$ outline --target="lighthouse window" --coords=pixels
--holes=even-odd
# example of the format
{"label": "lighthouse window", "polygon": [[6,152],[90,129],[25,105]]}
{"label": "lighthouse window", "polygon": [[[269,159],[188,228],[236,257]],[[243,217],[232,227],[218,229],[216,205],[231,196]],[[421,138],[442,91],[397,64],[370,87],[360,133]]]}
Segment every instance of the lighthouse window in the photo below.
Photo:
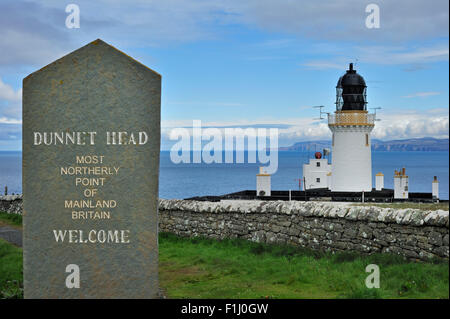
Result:
{"label": "lighthouse window", "polygon": [[316,162],[316,167],[320,167],[320,162]]}
{"label": "lighthouse window", "polygon": [[320,183],[320,178],[316,178],[316,182],[319,183]]}
{"label": "lighthouse window", "polygon": [[366,146],[369,146],[369,135],[367,134],[365,134]]}

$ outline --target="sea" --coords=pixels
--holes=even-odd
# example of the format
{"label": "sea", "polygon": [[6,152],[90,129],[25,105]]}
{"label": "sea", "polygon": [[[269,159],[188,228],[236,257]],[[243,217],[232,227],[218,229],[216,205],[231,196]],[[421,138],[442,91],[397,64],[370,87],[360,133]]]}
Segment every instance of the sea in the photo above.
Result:
{"label": "sea", "polygon": [[[256,186],[256,175],[260,166],[265,166],[260,163],[214,163],[210,164],[202,163],[185,163],[175,164],[170,160],[170,151],[161,151],[160,161],[159,198],[174,199],[182,199],[196,196],[215,195],[221,195],[244,190],[254,190]],[[381,171],[384,175],[385,188],[393,188],[393,178],[394,170],[399,170],[404,166],[409,177],[409,186],[410,192],[431,192],[433,176],[437,176],[439,181],[439,193],[441,199],[449,199],[449,152],[372,152],[373,185],[375,185],[375,174]],[[314,154],[310,152],[280,151],[278,155],[278,170],[272,177],[272,190],[299,190],[299,185],[298,179],[302,177],[302,164],[307,163]],[[3,194],[4,188],[7,184],[9,194],[20,194],[22,190],[22,153],[17,151],[0,151],[0,193]]]}

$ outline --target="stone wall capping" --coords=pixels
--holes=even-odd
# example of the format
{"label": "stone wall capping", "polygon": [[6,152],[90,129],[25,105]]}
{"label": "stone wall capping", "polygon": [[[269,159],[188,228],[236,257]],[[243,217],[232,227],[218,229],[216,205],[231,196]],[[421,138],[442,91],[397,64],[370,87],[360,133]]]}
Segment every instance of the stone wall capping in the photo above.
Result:
{"label": "stone wall capping", "polygon": [[245,214],[264,213],[273,213],[297,216],[314,217],[321,217],[337,219],[342,218],[352,221],[357,221],[380,222],[388,224],[394,224],[416,226],[428,225],[433,226],[449,226],[449,212],[443,210],[431,211],[427,211],[416,209],[396,209],[373,206],[355,206],[350,204],[344,203],[286,201],[234,200],[229,200],[217,202],[213,202],[186,200],[174,200],[160,199],[159,209],[162,210],[214,213],[241,213]]}

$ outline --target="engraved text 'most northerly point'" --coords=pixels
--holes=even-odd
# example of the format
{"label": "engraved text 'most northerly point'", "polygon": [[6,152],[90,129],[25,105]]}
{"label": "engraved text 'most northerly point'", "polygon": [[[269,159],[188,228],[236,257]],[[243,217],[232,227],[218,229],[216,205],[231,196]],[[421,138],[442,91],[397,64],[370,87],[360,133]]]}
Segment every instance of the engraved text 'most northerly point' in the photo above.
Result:
{"label": "engraved text 'most northerly point'", "polygon": [[120,169],[120,167],[112,166],[114,167],[100,166],[95,166],[91,167],[85,166],[67,166],[65,167],[61,167],[60,170],[60,174],[63,175],[70,175],[68,176],[77,175],[117,175]]}

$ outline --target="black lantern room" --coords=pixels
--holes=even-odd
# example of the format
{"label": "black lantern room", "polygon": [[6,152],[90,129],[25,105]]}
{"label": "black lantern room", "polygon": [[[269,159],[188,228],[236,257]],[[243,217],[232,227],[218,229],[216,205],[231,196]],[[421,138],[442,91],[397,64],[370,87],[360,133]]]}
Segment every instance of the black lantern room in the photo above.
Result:
{"label": "black lantern room", "polygon": [[366,111],[367,109],[366,91],[367,87],[364,78],[356,72],[353,68],[353,63],[350,63],[349,68],[344,75],[339,78],[336,88],[336,107],[337,111],[353,111],[357,110],[362,111]]}

